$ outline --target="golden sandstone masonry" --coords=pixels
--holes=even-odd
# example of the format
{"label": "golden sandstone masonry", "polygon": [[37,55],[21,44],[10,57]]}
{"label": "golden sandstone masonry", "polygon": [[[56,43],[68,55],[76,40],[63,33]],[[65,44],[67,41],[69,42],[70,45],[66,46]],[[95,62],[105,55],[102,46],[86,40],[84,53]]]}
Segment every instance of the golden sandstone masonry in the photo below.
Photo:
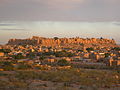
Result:
{"label": "golden sandstone masonry", "polygon": [[102,45],[116,45],[116,44],[115,40],[111,39],[113,40],[109,39],[97,38],[88,38],[86,39],[77,37],[75,38],[47,38],[35,36],[31,37],[33,38],[23,39],[11,39],[8,41],[8,45],[25,45],[23,44],[30,45],[35,45],[50,46],[64,45],[68,44],[66,45],[71,45],[78,44],[76,45],[82,44],[86,44],[84,45],[91,44],[99,45],[97,44]]}

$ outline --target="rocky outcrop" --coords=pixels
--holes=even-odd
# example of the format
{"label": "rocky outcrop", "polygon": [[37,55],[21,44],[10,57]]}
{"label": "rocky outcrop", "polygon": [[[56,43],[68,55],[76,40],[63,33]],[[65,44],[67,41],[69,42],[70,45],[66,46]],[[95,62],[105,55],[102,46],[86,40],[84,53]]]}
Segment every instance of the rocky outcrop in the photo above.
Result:
{"label": "rocky outcrop", "polygon": [[77,37],[75,38],[47,38],[35,36],[31,37],[33,38],[23,39],[11,39],[8,41],[8,45],[25,45],[23,44],[32,45],[37,45],[50,46],[65,45],[80,44],[93,44],[98,45],[96,44],[105,45],[116,45],[116,44],[115,40],[111,39],[113,40],[109,39],[97,38],[88,38],[86,39]]}

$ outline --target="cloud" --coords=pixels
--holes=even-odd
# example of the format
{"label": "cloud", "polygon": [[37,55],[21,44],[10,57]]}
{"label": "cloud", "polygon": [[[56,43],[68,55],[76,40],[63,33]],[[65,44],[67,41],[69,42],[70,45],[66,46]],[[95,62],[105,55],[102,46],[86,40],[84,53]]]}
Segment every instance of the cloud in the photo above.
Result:
{"label": "cloud", "polygon": [[9,1],[11,0],[0,0],[0,5],[2,6],[6,4],[8,4],[12,1],[13,3],[14,0]]}
{"label": "cloud", "polygon": [[113,22],[114,25],[120,26],[120,22]]}
{"label": "cloud", "polygon": [[62,8],[67,9],[76,7],[77,4],[80,4],[86,1],[84,0],[52,0],[50,3],[49,0],[47,0],[47,3],[46,4],[50,6],[52,6],[56,8]]}
{"label": "cloud", "polygon": [[83,2],[87,0],[31,0],[33,1],[42,3],[40,2],[44,2],[55,3],[65,2],[63,3],[69,3],[73,2],[71,3],[78,2]]}
{"label": "cloud", "polygon": [[60,9],[64,10],[65,9],[73,8],[77,5],[75,4],[80,4],[86,1],[84,0],[30,0],[35,3],[36,3],[36,2],[45,6],[45,7],[52,8]]}
{"label": "cloud", "polygon": [[1,30],[5,31],[3,30],[9,31],[24,31],[25,30],[26,31],[28,29],[18,28],[12,28],[14,29],[10,28],[12,29],[6,28],[2,29],[0,29]]}
{"label": "cloud", "polygon": [[15,22],[10,22],[12,23],[8,22],[10,23],[6,22],[0,22],[0,30],[2,31],[6,31],[4,30],[9,31],[22,31],[20,30],[24,31],[22,30],[28,30],[24,28],[21,23]]}
{"label": "cloud", "polygon": [[120,11],[119,13],[120,5],[120,0],[0,0],[0,20],[5,21],[9,20],[12,21],[120,21]]}
{"label": "cloud", "polygon": [[0,23],[0,26],[15,26],[17,24],[11,23]]}

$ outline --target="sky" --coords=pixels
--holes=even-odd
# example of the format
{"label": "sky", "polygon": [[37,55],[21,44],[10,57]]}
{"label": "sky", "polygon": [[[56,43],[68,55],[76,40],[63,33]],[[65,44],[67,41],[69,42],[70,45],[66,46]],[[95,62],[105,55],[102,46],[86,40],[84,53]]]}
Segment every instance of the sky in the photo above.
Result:
{"label": "sky", "polygon": [[84,38],[90,38],[94,37],[98,38],[100,37],[109,38],[113,38],[118,42],[116,43],[120,43],[119,37],[120,35],[120,0],[0,0],[0,44],[4,44],[7,43],[8,39],[13,38],[28,38],[34,35],[45,37],[56,37],[54,36],[63,37],[74,37],[78,36]]}

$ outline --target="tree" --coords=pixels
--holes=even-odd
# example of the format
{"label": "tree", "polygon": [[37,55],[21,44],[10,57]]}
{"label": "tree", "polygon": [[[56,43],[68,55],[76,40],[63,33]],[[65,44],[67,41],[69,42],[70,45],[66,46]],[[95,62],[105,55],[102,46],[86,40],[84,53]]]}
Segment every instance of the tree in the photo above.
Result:
{"label": "tree", "polygon": [[39,60],[44,60],[45,58],[45,56],[40,56]]}
{"label": "tree", "polygon": [[110,50],[114,50],[119,51],[120,49],[120,47],[115,47]]}
{"label": "tree", "polygon": [[110,53],[105,53],[105,57],[109,57],[110,55]]}
{"label": "tree", "polygon": [[58,57],[70,57],[74,56],[74,53],[63,51],[58,51],[60,52],[55,52],[55,56]]}
{"label": "tree", "polygon": [[11,56],[15,59],[24,59],[25,57],[21,54],[23,53],[18,53],[17,55],[13,55]]}
{"label": "tree", "polygon": [[9,49],[0,49],[0,52],[6,53],[10,53],[12,51]]}
{"label": "tree", "polygon": [[36,55],[34,54],[36,53],[30,52],[27,56],[28,58],[33,59],[34,59]]}
{"label": "tree", "polygon": [[58,37],[54,37],[55,40],[60,39]]}
{"label": "tree", "polygon": [[90,47],[91,48],[87,48],[85,49],[89,52],[90,51],[94,51],[94,48]]}
{"label": "tree", "polygon": [[103,39],[103,37],[100,37],[100,39]]}
{"label": "tree", "polygon": [[67,60],[63,59],[62,59],[58,61],[57,64],[57,65],[61,66],[65,66],[69,65],[69,62]]}

